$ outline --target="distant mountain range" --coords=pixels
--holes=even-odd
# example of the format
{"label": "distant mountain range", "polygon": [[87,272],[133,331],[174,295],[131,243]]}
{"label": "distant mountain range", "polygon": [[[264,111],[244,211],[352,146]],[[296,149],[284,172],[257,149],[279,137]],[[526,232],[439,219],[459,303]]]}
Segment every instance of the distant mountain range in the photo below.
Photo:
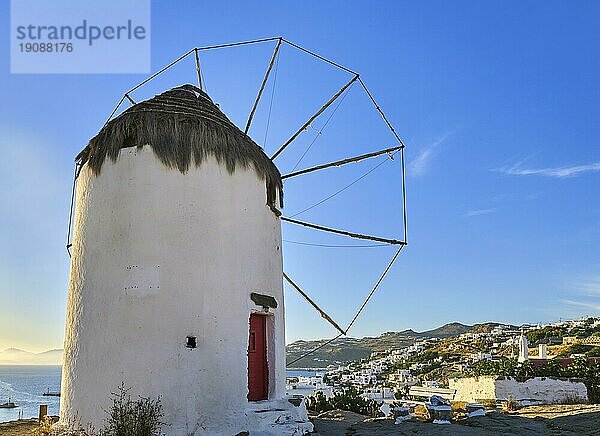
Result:
{"label": "distant mountain range", "polygon": [[0,351],[0,365],[62,365],[63,349],[55,349],[39,353],[34,353],[15,348],[10,348]]}
{"label": "distant mountain range", "polygon": [[[352,338],[340,338],[331,344],[323,346],[320,350],[288,366],[299,368],[324,368],[331,364],[335,365],[368,357],[373,352],[402,348],[412,345],[419,339],[432,338],[439,338],[443,339],[470,332],[482,332],[489,331],[500,323],[489,323],[470,325],[453,322],[429,331],[416,332],[411,329],[398,332],[386,332],[376,337]],[[326,343],[325,340],[306,341],[300,340],[287,345],[286,350],[287,362],[291,362],[315,348]]]}
{"label": "distant mountain range", "polygon": [[[453,322],[434,329],[422,332],[416,332],[411,329],[398,332],[387,332],[375,337],[354,338],[348,337],[340,338],[331,344],[325,346],[309,356],[295,363],[290,367],[303,368],[324,368],[331,364],[335,365],[367,357],[373,352],[402,348],[411,345],[420,339],[431,338],[439,338],[443,339],[469,332],[480,332],[489,331],[499,323],[489,323],[470,325]],[[34,353],[14,348],[9,348],[0,352],[0,365],[62,365],[63,349],[55,349],[40,353]],[[286,346],[287,363],[292,361],[318,346],[324,344],[328,339],[310,341],[298,340]]]}

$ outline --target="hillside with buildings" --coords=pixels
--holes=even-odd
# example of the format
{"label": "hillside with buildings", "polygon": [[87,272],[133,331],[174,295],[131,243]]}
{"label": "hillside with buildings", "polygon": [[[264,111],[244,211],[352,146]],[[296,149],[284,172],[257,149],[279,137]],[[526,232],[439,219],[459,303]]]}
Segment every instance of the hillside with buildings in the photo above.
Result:
{"label": "hillside with buildings", "polygon": [[[490,332],[502,324],[496,323],[488,323],[469,325],[453,322],[434,329],[422,332],[416,332],[411,329],[398,332],[386,332],[376,337],[352,338],[340,338],[330,344],[324,346],[309,356],[288,366],[298,368],[325,368],[331,365],[337,365],[365,358],[374,353],[409,347],[420,341],[437,340],[459,337],[465,334]],[[291,362],[314,349],[325,344],[327,339],[313,341],[307,341],[299,340],[287,345],[286,349],[287,361]],[[516,326],[504,326],[509,329],[516,330]]]}
{"label": "hillside with buildings", "polygon": [[[323,367],[321,375],[288,379],[288,392],[311,396],[320,391],[327,397],[352,388],[364,397],[391,404],[398,400],[414,399],[420,396],[441,395],[450,400],[472,403],[487,401],[494,404],[511,399],[529,404],[540,404],[600,402],[600,318],[589,318],[570,320],[544,325],[524,325],[519,327],[494,323],[457,327],[451,326],[458,334],[440,337],[451,328],[436,329],[438,337],[430,332],[416,333],[387,333],[375,338],[352,339],[333,345],[341,349],[347,345],[347,350],[329,354],[330,346],[324,347],[309,358]],[[366,353],[367,348],[372,351],[369,355],[350,362],[331,364],[323,369],[324,359],[316,360],[316,355],[332,358],[351,355],[355,352]],[[296,354],[301,346],[308,351],[308,343],[294,343]]]}

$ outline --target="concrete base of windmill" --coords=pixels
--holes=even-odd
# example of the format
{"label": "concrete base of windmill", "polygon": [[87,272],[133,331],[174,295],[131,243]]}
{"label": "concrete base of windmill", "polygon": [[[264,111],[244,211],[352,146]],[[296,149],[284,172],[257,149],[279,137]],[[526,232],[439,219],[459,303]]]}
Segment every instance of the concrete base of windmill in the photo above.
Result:
{"label": "concrete base of windmill", "polygon": [[268,400],[249,403],[249,407],[245,414],[247,419],[248,430],[248,434],[252,436],[265,435],[303,435],[307,433],[312,432],[314,428],[308,417],[306,409],[306,402],[304,398],[298,398],[286,399]]}

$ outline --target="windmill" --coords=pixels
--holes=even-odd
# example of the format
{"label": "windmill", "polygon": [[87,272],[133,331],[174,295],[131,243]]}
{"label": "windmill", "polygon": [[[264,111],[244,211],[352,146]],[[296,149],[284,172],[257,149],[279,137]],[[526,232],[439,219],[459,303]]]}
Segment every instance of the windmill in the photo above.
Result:
{"label": "windmill", "polygon": [[[274,415],[290,408],[283,397],[285,357],[282,279],[289,283],[338,333],[319,348],[347,335],[387,275],[407,242],[404,144],[358,73],[281,37],[193,48],[124,94],[98,134],[76,158],[66,250],[72,254],[61,408],[67,418],[77,416],[99,422],[97,403],[102,401],[101,393],[93,397],[90,393],[97,382],[109,388],[118,381],[146,386],[152,394],[162,395],[173,431],[200,432],[226,428],[237,433],[266,420],[254,402],[268,401]],[[401,236],[379,236],[327,226],[282,214],[284,181],[383,156],[383,160],[336,193],[347,189],[399,154],[402,219]],[[349,322],[343,328],[282,268],[281,223],[397,248]],[[347,74],[349,79],[283,142],[270,156],[248,134],[283,46],[291,47]],[[397,142],[381,149],[296,170],[281,174],[275,163],[336,101],[338,106],[350,88],[358,84]],[[275,45],[264,76],[243,128],[234,125],[206,93],[200,58],[207,51],[267,43]],[[188,57],[195,60],[197,85],[182,85],[138,103],[132,94]],[[301,404],[295,404],[293,424],[279,433],[309,430]],[[246,421],[231,419],[242,408]],[[316,348],[292,361],[289,365],[315,352]],[[131,106],[115,116],[126,100]],[[148,374],[163,378],[165,383],[148,378]],[[149,355],[149,342],[155,348]],[[278,414],[272,421],[282,422]]]}

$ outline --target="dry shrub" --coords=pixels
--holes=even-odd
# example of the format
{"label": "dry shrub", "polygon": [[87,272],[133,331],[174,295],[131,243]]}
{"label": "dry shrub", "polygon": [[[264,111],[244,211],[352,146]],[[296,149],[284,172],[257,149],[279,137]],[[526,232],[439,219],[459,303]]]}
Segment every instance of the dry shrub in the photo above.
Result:
{"label": "dry shrub", "polygon": [[456,401],[451,403],[451,408],[453,413],[462,412],[466,412],[466,406],[468,403],[464,401]]}
{"label": "dry shrub", "polygon": [[484,405],[485,409],[488,410],[495,410],[497,407],[497,403],[495,399],[485,399],[480,401],[481,404]]}
{"label": "dry shrub", "polygon": [[160,429],[164,424],[161,420],[163,416],[161,401],[159,396],[156,400],[144,397],[140,397],[134,401],[129,394],[129,388],[128,390],[123,383],[119,387],[119,392],[111,394],[113,403],[111,407],[108,411],[107,427],[101,432],[101,435],[112,436],[155,436],[160,434]]}
{"label": "dry shrub", "polygon": [[52,431],[52,427],[54,423],[54,422],[51,416],[50,416],[45,415],[39,425],[39,427],[37,430],[36,434],[41,436],[44,435],[50,435]]}
{"label": "dry shrub", "polygon": [[507,412],[514,411],[518,409],[518,405],[517,401],[510,399],[502,402],[502,407],[503,411]]}
{"label": "dry shrub", "polygon": [[417,405],[415,408],[414,413],[416,418],[420,420],[430,421],[432,418],[427,408],[423,405]]}

